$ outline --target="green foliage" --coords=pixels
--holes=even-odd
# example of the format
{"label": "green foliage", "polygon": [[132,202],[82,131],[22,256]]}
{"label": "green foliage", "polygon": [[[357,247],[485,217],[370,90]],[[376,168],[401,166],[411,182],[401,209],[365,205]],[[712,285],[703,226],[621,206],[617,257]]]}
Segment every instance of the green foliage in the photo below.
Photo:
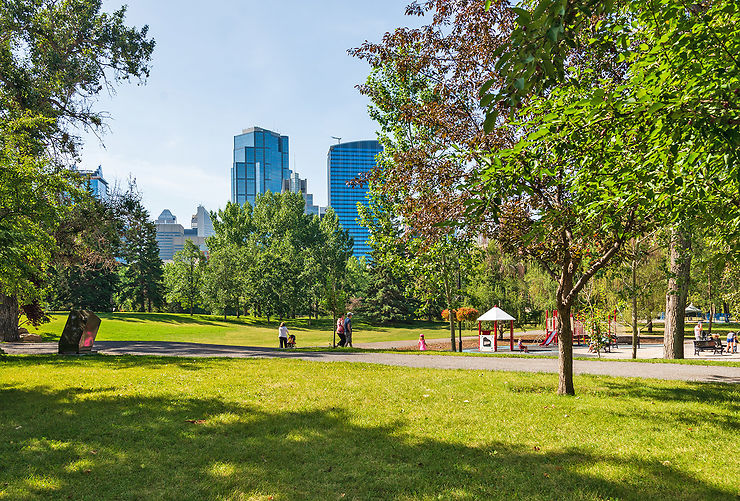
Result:
{"label": "green foliage", "polygon": [[5,117],[43,117],[42,126],[34,129],[32,134],[37,154],[48,148],[55,153],[76,153],[80,140],[69,131],[73,125],[100,129],[103,125],[105,113],[97,112],[91,107],[97,95],[103,90],[112,91],[115,84],[134,78],[145,79],[149,74],[149,63],[155,44],[148,36],[148,26],[139,30],[125,25],[125,6],[112,14],[101,12],[102,0],[71,0],[60,2],[53,0],[6,0],[0,6],[0,108]]}
{"label": "green foliage", "polygon": [[347,263],[352,253],[352,240],[347,231],[341,227],[338,217],[334,211],[329,209],[320,222],[321,243],[317,248],[317,260],[322,278],[321,284],[321,303],[325,311],[330,312],[334,320],[346,309],[348,300]]}
{"label": "green foliage", "polygon": [[244,249],[231,244],[220,246],[211,252],[205,271],[203,282],[203,298],[207,307],[213,312],[222,313],[225,319],[229,308],[238,314],[243,296],[245,271],[244,261],[240,258],[244,255]]}
{"label": "green foliage", "polygon": [[167,302],[176,303],[193,314],[193,310],[201,304],[202,286],[205,271],[206,259],[202,251],[190,240],[185,240],[184,248],[173,255],[173,262],[164,267],[164,284]]}
{"label": "green foliage", "polygon": [[[215,233],[207,242],[212,254],[206,269],[208,286],[206,287],[207,305],[212,311],[225,312],[229,307],[239,313],[242,307],[250,309],[257,314],[281,319],[295,316],[302,312],[316,312],[317,306],[328,290],[345,290],[345,267],[351,252],[351,242],[346,232],[342,230],[335,215],[330,211],[320,223],[318,217],[304,214],[305,202],[302,195],[293,193],[274,194],[270,192],[258,196],[254,206],[228,203],[225,209],[212,214]],[[342,299],[332,304],[338,311],[342,311],[346,302]]]}
{"label": "green foliage", "polygon": [[73,131],[83,129],[99,131],[104,127],[104,114],[94,110],[95,97],[104,89],[112,93],[115,84],[130,78],[146,78],[154,43],[147,35],[147,27],[139,30],[124,25],[125,8],[111,14],[101,13],[101,0],[36,1],[9,0],[0,3],[0,300],[0,337],[11,339],[16,335],[17,322],[13,305],[38,302],[46,285],[47,270],[56,249],[56,231],[68,208],[80,195],[76,185],[60,165],[78,152],[79,140]]}
{"label": "green foliage", "polygon": [[413,319],[416,308],[415,300],[404,295],[403,290],[403,285],[382,265],[372,267],[371,280],[366,298],[358,309],[358,313],[365,319],[373,324],[387,325],[401,323],[407,323]]}
{"label": "green foliage", "polygon": [[117,269],[102,265],[96,265],[92,267],[79,265],[60,266],[53,270],[50,287],[52,291],[48,301],[52,310],[86,309],[97,312],[111,311],[115,304],[114,299],[118,286],[119,275]]}
{"label": "green foliage", "polygon": [[151,312],[153,307],[158,307],[164,303],[163,264],[159,256],[159,250],[156,238],[156,231],[154,223],[150,221],[149,213],[142,205],[139,197],[131,190],[132,195],[129,200],[129,205],[126,217],[121,257],[125,263],[120,272],[120,281],[119,302],[136,311],[147,311]]}

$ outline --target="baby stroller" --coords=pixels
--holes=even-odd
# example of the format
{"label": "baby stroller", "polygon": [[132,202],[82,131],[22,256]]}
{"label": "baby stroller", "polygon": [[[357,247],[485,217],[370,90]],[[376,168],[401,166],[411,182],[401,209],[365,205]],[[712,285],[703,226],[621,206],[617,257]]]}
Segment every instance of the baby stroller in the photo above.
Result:
{"label": "baby stroller", "polygon": [[295,348],[296,346],[296,340],[295,335],[290,334],[287,341],[287,347],[290,348]]}

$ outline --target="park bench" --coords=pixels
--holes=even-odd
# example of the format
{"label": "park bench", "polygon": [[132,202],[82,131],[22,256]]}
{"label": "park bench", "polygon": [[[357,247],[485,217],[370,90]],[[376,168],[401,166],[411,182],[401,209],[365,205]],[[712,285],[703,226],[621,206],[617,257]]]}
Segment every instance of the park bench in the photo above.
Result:
{"label": "park bench", "polygon": [[[619,344],[627,345],[632,346],[632,335],[622,335],[620,336],[614,336],[612,342],[612,343],[615,348],[619,348]],[[640,339],[638,335],[637,342],[637,347],[640,348]]]}
{"label": "park bench", "polygon": [[717,338],[716,339],[700,340],[693,340],[695,356],[699,356],[701,351],[705,351],[712,350],[714,354],[722,354],[724,350],[724,346],[722,344],[721,339]]}

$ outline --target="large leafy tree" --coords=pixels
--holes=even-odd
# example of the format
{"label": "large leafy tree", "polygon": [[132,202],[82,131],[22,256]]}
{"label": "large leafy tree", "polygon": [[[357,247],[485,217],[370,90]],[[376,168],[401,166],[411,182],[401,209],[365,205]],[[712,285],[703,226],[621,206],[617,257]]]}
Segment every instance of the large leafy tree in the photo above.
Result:
{"label": "large leafy tree", "polygon": [[[614,207],[631,198],[638,223],[653,215],[673,227],[671,243],[671,278],[667,297],[664,351],[666,358],[683,357],[683,315],[689,278],[691,245],[689,221],[696,222],[707,216],[735,222],[738,213],[737,166],[740,71],[736,59],[740,43],[739,12],[736,1],[690,4],[668,1],[656,3],[639,0],[616,3],[565,2],[544,0],[533,4],[532,8],[516,10],[518,27],[512,34],[510,45],[504,50],[499,67],[505,83],[490,81],[483,89],[483,103],[506,103],[515,108],[530,102],[527,116],[520,115],[529,128],[518,129],[529,138],[520,144],[514,156],[535,155],[543,143],[556,144],[550,138],[558,138],[566,155],[579,161],[569,166],[568,177],[586,174],[592,185],[607,191],[619,180],[595,170],[572,169],[572,165],[601,164],[612,173],[631,163],[633,185],[622,190],[625,196],[615,196]],[[613,220],[612,214],[589,201],[584,207]],[[737,225],[729,222],[720,229],[733,237]],[[490,112],[487,122],[492,129],[496,125],[497,112]],[[571,393],[573,388],[561,385],[561,391]]]}
{"label": "large leafy tree", "polygon": [[[321,272],[321,302],[323,309],[332,315],[334,337],[336,336],[336,320],[339,314],[344,311],[348,298],[347,263],[352,254],[353,242],[347,231],[341,227],[338,217],[334,211],[329,209],[320,222],[320,239],[318,244],[315,248],[316,260],[319,264]],[[335,344],[335,337],[331,343]]]}
{"label": "large leafy tree", "polygon": [[102,131],[105,115],[94,108],[96,96],[104,89],[112,91],[117,83],[133,78],[146,78],[154,43],[147,35],[147,28],[138,29],[125,26],[125,8],[110,14],[101,12],[101,0],[71,0],[63,2],[52,0],[9,0],[0,3],[0,177],[0,240],[4,242],[0,269],[0,335],[10,341],[17,336],[17,303],[30,303],[38,299],[45,284],[46,272],[55,244],[54,233],[66,210],[76,200],[76,188],[61,167],[64,160],[74,158],[78,151],[80,139],[73,134],[76,127]]}
{"label": "large leafy tree", "polygon": [[167,301],[178,303],[192,315],[195,308],[201,303],[202,291],[202,285],[206,260],[204,253],[190,240],[185,240],[184,248],[173,256],[173,262],[165,266],[164,277]]}

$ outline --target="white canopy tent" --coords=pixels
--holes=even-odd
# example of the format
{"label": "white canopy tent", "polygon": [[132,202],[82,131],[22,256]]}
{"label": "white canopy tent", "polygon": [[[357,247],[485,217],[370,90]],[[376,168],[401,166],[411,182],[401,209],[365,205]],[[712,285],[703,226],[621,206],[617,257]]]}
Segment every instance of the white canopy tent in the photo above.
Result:
{"label": "white canopy tent", "polygon": [[[483,351],[484,343],[484,336],[488,337],[492,337],[493,345],[493,351],[497,351],[497,321],[510,321],[510,350],[513,351],[513,321],[516,319],[498,307],[494,307],[486,312],[478,318],[479,336],[479,346],[482,352]],[[480,323],[484,321],[490,321],[494,322],[493,335],[488,331],[484,334]]]}

